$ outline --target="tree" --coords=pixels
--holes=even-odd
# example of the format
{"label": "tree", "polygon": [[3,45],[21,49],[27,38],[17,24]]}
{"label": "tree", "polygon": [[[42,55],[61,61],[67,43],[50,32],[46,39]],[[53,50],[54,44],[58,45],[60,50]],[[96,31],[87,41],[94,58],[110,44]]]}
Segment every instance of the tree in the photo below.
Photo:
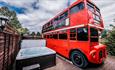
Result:
{"label": "tree", "polygon": [[107,37],[107,30],[104,30],[101,35],[101,38],[103,38]]}
{"label": "tree", "polygon": [[112,27],[113,27],[111,31],[109,31],[107,36],[103,41],[102,43],[106,45],[107,47],[108,53],[115,56],[115,26],[112,25]]}
{"label": "tree", "polygon": [[29,33],[29,30],[26,28],[24,28],[24,33],[27,34]]}
{"label": "tree", "polygon": [[29,32],[30,31],[26,28],[19,28],[17,29],[20,33],[21,34],[28,34]]}
{"label": "tree", "polygon": [[16,11],[11,11],[6,7],[1,7],[0,11],[1,15],[8,17],[10,19],[10,23],[13,27],[17,29],[22,27],[19,21],[18,20],[17,16],[15,12]]}
{"label": "tree", "polygon": [[20,34],[24,34],[30,31],[26,28],[23,28],[17,17],[16,12],[14,11],[9,10],[7,7],[1,7],[0,10],[0,15],[8,17],[10,21],[10,25],[16,29]]}
{"label": "tree", "polygon": [[37,36],[41,36],[40,32],[37,32]]}
{"label": "tree", "polygon": [[115,26],[112,24],[109,25],[114,28],[115,28]]}
{"label": "tree", "polygon": [[32,31],[31,36],[34,36],[35,34],[35,32],[33,32]]}

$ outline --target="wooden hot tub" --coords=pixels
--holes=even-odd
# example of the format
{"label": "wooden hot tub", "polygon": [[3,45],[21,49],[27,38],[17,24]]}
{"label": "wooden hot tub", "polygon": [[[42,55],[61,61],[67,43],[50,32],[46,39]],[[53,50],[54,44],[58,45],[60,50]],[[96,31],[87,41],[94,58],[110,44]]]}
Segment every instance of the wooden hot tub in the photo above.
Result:
{"label": "wooden hot tub", "polygon": [[36,47],[32,48],[29,48],[21,49],[18,54],[16,58],[16,70],[21,70],[36,69],[43,69],[56,65],[56,52],[46,47]]}

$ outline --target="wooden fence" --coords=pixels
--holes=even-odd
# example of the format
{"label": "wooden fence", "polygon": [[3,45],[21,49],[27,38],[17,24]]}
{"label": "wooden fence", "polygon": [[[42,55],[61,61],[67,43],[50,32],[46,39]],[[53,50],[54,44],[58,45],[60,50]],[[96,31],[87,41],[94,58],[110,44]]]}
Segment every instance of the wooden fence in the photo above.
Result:
{"label": "wooden fence", "polygon": [[0,31],[0,70],[11,70],[13,66],[13,64],[15,60],[17,54],[20,48],[19,43],[20,45],[20,36],[17,31],[10,26],[11,25],[6,24],[4,27],[4,30],[2,31]]}

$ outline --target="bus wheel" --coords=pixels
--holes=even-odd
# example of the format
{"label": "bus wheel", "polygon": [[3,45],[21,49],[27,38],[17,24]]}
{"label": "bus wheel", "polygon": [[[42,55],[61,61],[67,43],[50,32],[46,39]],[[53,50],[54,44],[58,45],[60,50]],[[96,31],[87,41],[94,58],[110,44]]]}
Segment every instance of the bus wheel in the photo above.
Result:
{"label": "bus wheel", "polygon": [[70,56],[70,58],[73,64],[81,68],[83,68],[87,67],[88,63],[87,59],[85,57],[81,52],[77,51],[73,51]]}

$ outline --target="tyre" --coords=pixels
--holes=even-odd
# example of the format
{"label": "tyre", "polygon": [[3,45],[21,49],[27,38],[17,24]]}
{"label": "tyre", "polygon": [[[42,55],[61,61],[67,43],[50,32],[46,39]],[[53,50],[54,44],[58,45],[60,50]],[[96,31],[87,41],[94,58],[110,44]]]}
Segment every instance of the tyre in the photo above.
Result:
{"label": "tyre", "polygon": [[83,68],[87,67],[88,63],[87,59],[86,58],[81,52],[77,51],[73,51],[70,56],[70,58],[73,64],[81,68]]}

